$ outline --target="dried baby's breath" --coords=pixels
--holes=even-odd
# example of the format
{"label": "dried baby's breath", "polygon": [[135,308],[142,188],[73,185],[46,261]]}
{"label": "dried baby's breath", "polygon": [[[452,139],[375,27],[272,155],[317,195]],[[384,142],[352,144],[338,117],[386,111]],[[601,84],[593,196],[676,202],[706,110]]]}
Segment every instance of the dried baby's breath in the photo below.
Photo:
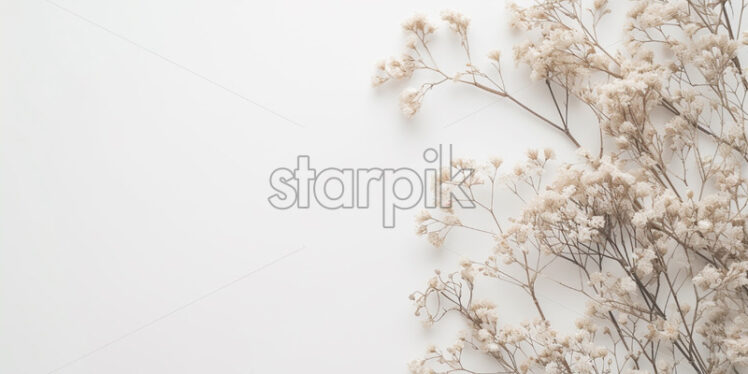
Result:
{"label": "dried baby's breath", "polygon": [[[579,160],[571,164],[555,164],[553,150],[529,150],[524,161],[507,169],[498,157],[491,160],[463,183],[476,206],[486,212],[484,223],[472,223],[450,204],[455,186],[448,177],[436,177],[432,186],[447,207],[417,216],[417,232],[438,248],[454,229],[492,237],[496,244],[490,254],[480,259],[464,259],[454,273],[437,272],[424,289],[410,296],[428,326],[436,323],[449,313],[463,317],[469,329],[447,348],[429,347],[424,357],[409,364],[413,373],[476,373],[463,352],[470,350],[485,355],[494,366],[492,373],[748,373],[748,183],[742,173],[748,165],[748,138],[745,125],[748,84],[742,62],[748,33],[742,30],[745,3],[737,1],[653,0],[628,3],[623,43],[614,49],[602,45],[598,38],[602,21],[610,12],[608,1],[544,0],[527,7],[510,5],[512,28],[528,31],[525,41],[514,47],[514,61],[529,67],[531,79],[544,81],[551,110],[539,111],[520,101],[505,87],[499,51],[488,53],[489,71],[483,71],[471,57],[468,18],[452,10],[441,13],[449,32],[456,33],[464,52],[465,68],[451,73],[441,69],[429,47],[437,29],[422,15],[403,23],[410,38],[403,56],[380,63],[374,81],[377,85],[392,80],[414,80],[417,71],[431,77],[403,93],[400,107],[407,117],[419,112],[429,91],[447,81],[467,85],[508,100],[564,136],[578,149]],[[549,321],[548,309],[536,292],[540,283],[557,284],[586,298],[586,315],[578,320],[572,333],[562,333]],[[504,304],[500,298],[478,299],[475,292],[494,277],[523,289],[537,315],[515,326],[498,317]],[[521,211],[509,219],[495,208],[494,196],[500,186],[523,202]],[[579,281],[555,279],[553,269],[558,263],[578,269]],[[582,122],[568,114],[572,103],[582,104],[598,120]],[[598,144],[581,144],[576,135],[582,132],[600,132]],[[477,163],[460,159],[454,167],[473,168]]]}

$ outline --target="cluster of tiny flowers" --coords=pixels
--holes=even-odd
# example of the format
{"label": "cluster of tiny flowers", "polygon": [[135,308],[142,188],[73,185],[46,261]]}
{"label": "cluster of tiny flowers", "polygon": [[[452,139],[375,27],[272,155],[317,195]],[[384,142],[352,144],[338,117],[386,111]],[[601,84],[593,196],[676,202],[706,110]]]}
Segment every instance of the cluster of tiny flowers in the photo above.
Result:
{"label": "cluster of tiny flowers", "polygon": [[[449,32],[457,34],[466,59],[464,70],[449,72],[440,69],[430,47],[437,30],[424,16],[415,16],[402,25],[409,37],[404,55],[379,63],[373,83],[381,84],[391,80],[424,81],[401,94],[401,111],[409,118],[421,110],[427,92],[447,81],[465,85],[510,101],[577,148],[577,158],[560,164],[551,150],[529,150],[524,160],[507,168],[499,157],[483,163],[457,159],[452,166],[462,178],[456,184],[453,170],[443,170],[429,186],[442,208],[422,212],[416,219],[416,232],[437,248],[448,244],[455,229],[489,237],[495,244],[481,257],[461,260],[456,271],[444,276],[438,269],[425,288],[410,295],[427,327],[454,313],[465,321],[467,329],[445,348],[429,347],[424,357],[410,363],[412,373],[524,373],[748,374],[748,179],[743,175],[748,165],[747,103],[748,75],[741,59],[746,57],[748,32],[743,31],[745,3],[736,1],[640,0],[627,3],[622,41],[614,50],[598,40],[601,22],[611,11],[608,0],[539,0],[528,6],[509,5],[512,27],[528,35],[514,50],[514,62],[529,67],[530,79],[543,81],[548,90],[548,110],[539,111],[518,99],[503,84],[501,51],[488,52],[489,72],[472,61],[469,39],[470,19],[452,10],[440,14]],[[482,286],[495,278],[523,290],[536,314],[517,324],[502,321],[499,298],[478,299]],[[584,315],[572,326],[553,325],[538,285],[559,285],[584,299]],[[521,208],[515,211],[501,210],[493,196],[501,193],[518,198]],[[484,356],[496,367],[491,371],[473,369],[467,351]],[[480,222],[460,208],[467,202],[485,213],[486,221]],[[571,282],[553,272],[559,268],[578,271],[579,280]],[[581,144],[576,133],[599,133],[598,143]],[[574,119],[569,107],[589,112],[596,121]]]}

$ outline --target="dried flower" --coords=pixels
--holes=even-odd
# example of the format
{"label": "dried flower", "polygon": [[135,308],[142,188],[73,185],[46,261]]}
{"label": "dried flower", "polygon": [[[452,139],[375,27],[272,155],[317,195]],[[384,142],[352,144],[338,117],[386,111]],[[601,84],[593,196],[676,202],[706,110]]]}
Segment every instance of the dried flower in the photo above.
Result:
{"label": "dried flower", "polygon": [[[509,4],[512,28],[531,31],[514,49],[515,61],[530,68],[530,79],[543,80],[548,90],[548,107],[537,111],[505,89],[498,50],[488,54],[493,71],[488,73],[472,62],[468,36],[469,18],[453,11],[444,11],[441,18],[458,36],[466,57],[465,68],[452,72],[441,70],[430,50],[428,38],[436,29],[421,15],[403,24],[413,38],[406,44],[407,54],[378,64],[375,85],[395,79],[411,80],[418,69],[434,74],[433,79],[403,93],[400,104],[405,116],[415,115],[428,91],[448,80],[509,100],[577,148],[578,161],[556,165],[553,150],[529,150],[523,160],[504,172],[501,159],[493,158],[465,181],[472,200],[489,214],[485,224],[473,224],[452,204],[440,213],[423,213],[417,217],[417,232],[438,248],[454,229],[492,236],[496,245],[484,259],[464,259],[454,273],[431,277],[425,290],[412,294],[417,312],[429,326],[451,313],[463,318],[471,330],[445,349],[429,347],[427,356],[410,364],[412,373],[472,372],[463,351],[470,349],[486,356],[495,366],[493,373],[575,373],[747,373],[748,359],[748,180],[742,175],[748,164],[748,110],[744,103],[748,90],[748,76],[743,64],[748,33],[742,30],[744,4],[734,1],[638,0],[628,6],[623,42],[615,48],[603,45],[597,36],[607,25],[603,19],[611,10],[607,0],[539,0],[526,7]],[[500,320],[496,302],[473,298],[487,278],[499,279],[521,288],[538,313],[515,325]],[[560,283],[585,299],[586,316],[562,331],[556,330],[539,294],[538,283]],[[495,206],[494,196],[500,186],[519,199],[522,208],[515,212]],[[582,282],[556,276],[551,269],[559,262],[576,269]],[[450,202],[453,186],[442,174],[434,183],[435,192]],[[578,132],[600,133],[600,144],[583,144],[576,136]],[[475,168],[471,160],[456,160],[455,168]],[[574,108],[590,111],[591,117],[578,118]]]}

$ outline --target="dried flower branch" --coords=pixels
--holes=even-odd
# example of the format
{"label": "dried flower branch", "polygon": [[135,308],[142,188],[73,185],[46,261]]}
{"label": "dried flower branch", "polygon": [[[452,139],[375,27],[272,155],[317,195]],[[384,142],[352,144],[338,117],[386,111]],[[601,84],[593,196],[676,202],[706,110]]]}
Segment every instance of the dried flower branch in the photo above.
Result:
{"label": "dried flower branch", "polygon": [[[476,350],[494,363],[494,373],[746,373],[748,365],[748,182],[742,172],[748,164],[748,138],[745,125],[748,82],[742,61],[748,36],[742,29],[745,0],[634,1],[628,11],[622,46],[614,51],[602,45],[598,37],[599,23],[610,11],[606,0],[544,0],[525,8],[512,5],[512,27],[526,31],[529,39],[514,48],[514,60],[531,68],[531,78],[544,81],[558,119],[546,118],[509,93],[503,80],[500,52],[488,53],[493,72],[484,72],[473,63],[469,41],[469,18],[450,10],[441,17],[458,36],[466,58],[465,70],[448,73],[440,68],[429,48],[436,29],[424,16],[416,16],[402,25],[410,37],[405,55],[379,64],[373,83],[413,79],[416,71],[428,72],[434,78],[404,92],[400,102],[405,116],[415,115],[429,90],[451,80],[509,100],[561,134],[579,149],[580,162],[558,165],[551,150],[528,152],[526,160],[507,172],[498,158],[478,168],[473,161],[457,160],[454,166],[478,170],[465,182],[471,201],[486,213],[486,226],[467,225],[450,205],[441,212],[425,212],[417,217],[417,232],[438,248],[453,230],[467,229],[479,235],[489,235],[497,242],[491,254],[480,261],[463,260],[456,272],[444,276],[439,270],[424,290],[411,295],[427,324],[437,323],[447,314],[457,314],[467,323],[468,331],[447,349],[428,348],[426,356],[410,365],[412,373],[476,373],[462,352]],[[540,282],[555,283],[586,298],[586,315],[576,323],[574,334],[563,334],[552,325],[537,292]],[[502,322],[495,302],[473,298],[481,284],[497,278],[520,288],[537,311],[537,316],[516,326]],[[592,153],[582,146],[570,129],[569,106],[578,101],[598,119],[578,126],[594,126],[600,133],[599,151]],[[523,202],[523,209],[513,218],[500,217],[494,205],[495,191],[502,186]],[[570,265],[579,272],[578,282],[554,278],[553,267]],[[448,177],[433,181],[442,201],[453,199]],[[553,179],[542,179],[550,167],[554,172]]]}

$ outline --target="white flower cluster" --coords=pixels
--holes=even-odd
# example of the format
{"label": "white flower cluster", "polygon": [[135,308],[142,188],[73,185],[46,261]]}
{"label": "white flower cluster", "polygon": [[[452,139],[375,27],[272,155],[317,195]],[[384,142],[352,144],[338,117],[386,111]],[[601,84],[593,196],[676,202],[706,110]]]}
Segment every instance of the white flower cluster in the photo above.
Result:
{"label": "white flower cluster", "polygon": [[[493,73],[485,72],[472,62],[468,36],[470,19],[454,11],[442,12],[442,20],[458,35],[467,59],[465,70],[449,73],[440,69],[428,46],[436,28],[420,15],[403,24],[410,38],[405,56],[379,64],[375,84],[395,79],[413,80],[419,70],[433,78],[401,95],[401,111],[410,118],[420,110],[426,93],[446,81],[468,85],[516,104],[578,148],[579,159],[569,164],[555,164],[552,150],[529,150],[526,159],[507,171],[498,157],[483,165],[469,160],[457,160],[453,166],[461,170],[477,170],[464,179],[469,198],[488,220],[475,223],[475,215],[463,215],[451,193],[456,187],[446,172],[436,177],[433,195],[447,202],[440,212],[426,211],[417,216],[417,232],[437,248],[445,244],[454,229],[491,237],[496,245],[484,258],[461,260],[458,270],[444,277],[438,270],[424,291],[412,294],[417,313],[429,326],[451,313],[463,317],[469,330],[446,349],[429,348],[425,357],[411,363],[412,373],[475,373],[463,352],[474,351],[489,358],[498,373],[633,373],[668,374],[682,372],[705,374],[748,374],[748,181],[743,174],[748,167],[748,82],[741,58],[746,58],[747,31],[743,29],[746,4],[735,0],[640,0],[629,4],[622,45],[614,51],[600,43],[597,35],[604,17],[611,12],[607,0],[539,0],[526,7],[510,5],[513,27],[527,33],[527,38],[513,49],[515,61],[530,68],[530,79],[543,80],[549,92],[547,111],[534,110],[505,89],[499,50],[488,54]],[[571,335],[556,331],[538,294],[540,283],[558,284],[586,298],[586,312]],[[474,299],[474,294],[487,279],[500,279],[523,290],[538,314],[517,325],[504,323],[499,317],[498,299]],[[498,211],[493,196],[502,188],[519,199],[522,208],[516,212]],[[553,269],[578,270],[580,282],[556,279]],[[599,144],[581,144],[575,135],[579,131],[599,134]],[[598,121],[577,120],[569,111],[576,103]],[[554,118],[541,113],[558,113]]]}

